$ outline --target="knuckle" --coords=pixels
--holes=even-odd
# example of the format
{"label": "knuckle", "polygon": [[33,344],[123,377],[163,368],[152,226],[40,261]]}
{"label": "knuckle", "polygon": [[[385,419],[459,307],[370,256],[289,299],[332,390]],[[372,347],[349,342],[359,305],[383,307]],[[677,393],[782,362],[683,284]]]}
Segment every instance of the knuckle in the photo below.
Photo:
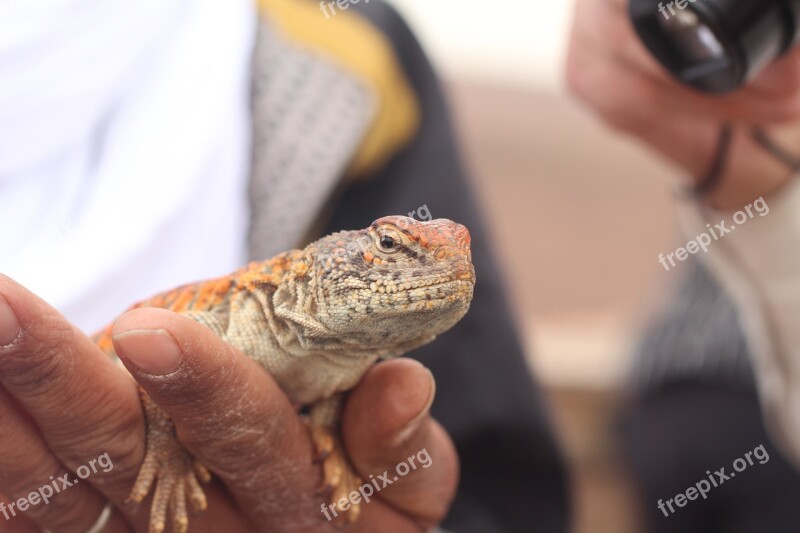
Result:
{"label": "knuckle", "polygon": [[642,77],[638,77],[632,81],[627,89],[618,91],[620,95],[628,95],[629,98],[617,98],[609,99],[602,107],[598,109],[598,113],[608,126],[621,133],[637,133],[649,127],[651,111],[656,106],[661,105],[660,99],[664,98],[656,84]]}
{"label": "knuckle", "polygon": [[76,462],[75,469],[102,456],[106,456],[110,467],[101,469],[94,465],[93,475],[89,478],[92,485],[99,487],[108,494],[114,497],[122,499],[128,495],[140,470],[144,456],[144,446],[141,437],[138,442],[134,442],[130,439],[123,439],[116,437],[101,448],[95,448],[95,452],[83,456],[82,461]]}
{"label": "knuckle", "polygon": [[0,478],[3,492],[11,495],[15,494],[19,495],[29,493],[33,484],[46,481],[49,475],[53,474],[51,460],[47,453],[41,450],[21,449],[9,449],[0,462],[1,473]]}
{"label": "knuckle", "polygon": [[63,351],[57,347],[52,347],[32,355],[23,354],[6,358],[6,364],[3,369],[4,381],[16,394],[25,396],[29,398],[35,398],[49,390],[50,385],[65,378],[69,371],[69,367],[65,367],[60,361]]}
{"label": "knuckle", "polygon": [[[43,326],[36,325],[36,332],[26,330],[20,339],[0,353],[0,372],[5,377],[4,382],[20,393],[33,394],[45,389],[54,381],[62,379],[69,374],[71,367],[68,363],[74,350],[75,331],[70,326],[60,321],[53,321]],[[45,332],[46,337],[39,336],[38,331]]]}
{"label": "knuckle", "polygon": [[68,436],[60,442],[58,454],[65,464],[74,469],[103,453],[107,453],[113,464],[114,478],[126,483],[136,476],[143,454],[142,438],[144,434],[143,418],[140,410],[133,410],[113,399],[117,396],[110,395],[101,401],[93,398],[93,403],[104,406],[102,411],[94,413],[90,427],[75,425]]}
{"label": "knuckle", "polygon": [[[0,466],[0,479],[1,489],[13,501],[25,498],[32,502],[31,495],[37,493],[46,486],[61,487],[58,478],[65,473],[49,453],[33,452],[28,448],[15,455],[4,456]],[[69,487],[70,490],[58,490],[45,505],[41,500],[35,505],[31,503],[25,514],[40,523],[44,522],[59,531],[78,531],[86,529],[85,518],[86,489],[79,487]],[[70,474],[67,478],[71,480],[75,477]]]}
{"label": "knuckle", "polygon": [[[55,495],[47,505],[39,504],[30,508],[26,513],[39,522],[46,522],[51,530],[60,531],[85,531],[91,525],[86,522],[92,520],[85,491],[79,490],[75,487],[69,487]],[[48,484],[43,480],[41,486]],[[36,491],[38,487],[31,490]]]}
{"label": "knuckle", "polygon": [[18,427],[19,419],[13,407],[6,399],[3,395],[0,389],[0,435],[12,435],[17,433],[19,429]]}

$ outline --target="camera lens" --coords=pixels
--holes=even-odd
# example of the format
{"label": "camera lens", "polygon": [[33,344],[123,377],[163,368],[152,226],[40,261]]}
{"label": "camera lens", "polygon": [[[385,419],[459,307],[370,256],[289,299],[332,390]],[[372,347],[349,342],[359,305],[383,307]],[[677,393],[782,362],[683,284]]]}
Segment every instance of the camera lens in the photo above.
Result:
{"label": "camera lens", "polygon": [[670,20],[660,19],[663,30],[675,44],[676,51],[680,53],[686,62],[695,64],[719,59],[725,57],[725,50],[710,27],[701,21],[700,17],[692,11],[680,11]]}
{"label": "camera lens", "polygon": [[697,14],[692,11],[679,11],[671,20],[659,19],[664,35],[672,44],[674,53],[682,67],[679,75],[682,80],[690,83],[696,80],[700,81],[717,73],[728,71],[731,61],[723,45],[709,26],[703,22]]}
{"label": "camera lens", "polygon": [[682,82],[707,92],[727,92],[740,87],[794,44],[800,34],[800,0],[673,0],[668,2],[655,0],[630,0],[629,9],[633,24],[641,40],[660,63]]}

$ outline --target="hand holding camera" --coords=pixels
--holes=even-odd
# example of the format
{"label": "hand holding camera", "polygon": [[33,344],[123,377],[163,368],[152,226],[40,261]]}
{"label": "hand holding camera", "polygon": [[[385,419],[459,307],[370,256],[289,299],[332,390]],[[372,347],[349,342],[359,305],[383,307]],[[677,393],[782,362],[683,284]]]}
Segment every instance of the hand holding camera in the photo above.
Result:
{"label": "hand holding camera", "polygon": [[722,93],[736,90],[752,79],[768,65],[800,42],[800,0],[666,0],[630,0],[628,7],[630,16],[639,37],[657,60],[682,82],[701,90],[714,93]]}
{"label": "hand holding camera", "polygon": [[[800,158],[800,53],[796,47],[790,47],[780,57],[780,51],[776,52],[774,61],[761,70],[743,87],[733,92],[720,95],[701,92],[679,79],[657,61],[638,36],[632,23],[628,0],[578,0],[568,55],[567,76],[569,88],[612,126],[638,137],[679,166],[699,184],[712,172],[720,146],[720,131],[723,125],[730,124],[732,133],[722,176],[717,185],[705,198],[710,205],[723,209],[736,209],[757,197],[771,193],[788,181],[793,172],[786,164],[753,138],[750,132],[754,126],[762,127],[777,146]],[[661,17],[657,2],[651,3],[653,17]],[[713,0],[698,0],[689,6],[711,4]]]}

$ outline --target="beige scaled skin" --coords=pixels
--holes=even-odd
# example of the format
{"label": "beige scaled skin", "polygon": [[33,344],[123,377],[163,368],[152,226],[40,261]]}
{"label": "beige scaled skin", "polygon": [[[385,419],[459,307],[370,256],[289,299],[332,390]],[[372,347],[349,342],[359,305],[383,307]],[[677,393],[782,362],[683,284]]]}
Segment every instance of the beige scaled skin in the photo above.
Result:
{"label": "beige scaled skin", "polygon": [[[9,502],[34,490],[50,477],[73,472],[90,458],[107,453],[115,465],[110,472],[93,475],[51,501],[12,518],[11,531],[86,532],[109,501],[114,510],[104,532],[161,530],[221,531],[334,532],[344,524],[325,520],[319,509],[357,480],[381,473],[425,448],[433,461],[430,468],[418,470],[380,492],[369,504],[339,515],[354,533],[382,530],[404,533],[424,531],[443,520],[458,484],[458,462],[451,439],[428,414],[435,391],[433,376],[418,362],[403,358],[373,365],[375,358],[393,358],[451,327],[468,309],[474,282],[467,229],[449,221],[416,222],[404,217],[388,217],[363,230],[329,236],[306,248],[242,269],[230,277],[187,286],[152,299],[126,313],[97,338],[91,340],[41,300],[8,278],[0,276],[0,447],[0,501]],[[303,402],[312,408],[308,420],[297,413]],[[124,363],[128,372],[106,355],[113,349]],[[204,505],[208,508],[189,522],[188,512]],[[212,483],[200,486],[206,471],[213,472]],[[140,505],[129,505],[144,492],[149,494]]]}
{"label": "beige scaled skin", "polygon": [[[407,217],[396,216],[379,219],[365,230],[340,232],[320,239],[301,250],[289,251],[264,262],[255,262],[228,277],[184,286],[138,304],[134,308],[158,307],[177,312],[198,321],[267,370],[294,405],[311,406],[308,421],[318,460],[322,462],[324,475],[323,489],[335,503],[364,483],[351,465],[340,441],[339,432],[343,394],[355,386],[367,370],[380,359],[391,359],[429,342],[459,321],[468,311],[476,276],[471,262],[469,233],[463,226],[442,218],[423,223]],[[143,391],[142,396],[147,422],[147,452],[128,501],[140,504],[155,487],[149,533],[164,532],[170,510],[174,532],[188,531],[189,511],[200,512],[208,506],[201,482],[211,481],[208,469],[181,446],[167,414]],[[115,335],[112,325],[94,340],[111,355],[116,355],[114,347],[125,341],[126,333]],[[357,520],[361,505],[352,505],[345,511],[336,509],[346,524]]]}

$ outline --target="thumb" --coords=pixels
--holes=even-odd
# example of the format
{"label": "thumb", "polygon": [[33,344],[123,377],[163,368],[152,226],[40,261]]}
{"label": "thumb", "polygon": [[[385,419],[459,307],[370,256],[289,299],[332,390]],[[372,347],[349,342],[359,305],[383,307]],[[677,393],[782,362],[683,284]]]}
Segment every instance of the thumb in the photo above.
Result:
{"label": "thumb", "polygon": [[[212,331],[194,320],[160,309],[138,309],[124,314],[114,325],[114,347],[127,368],[153,401],[170,417],[181,443],[225,484],[241,510],[248,514],[252,522],[272,531],[291,530],[289,526],[315,532],[321,523],[315,492],[319,485],[319,466],[313,463],[313,451],[308,432],[291,403],[270,375],[254,361],[223,341]],[[192,531],[217,516],[230,516],[227,499],[216,499],[212,484],[209,495],[209,508],[203,516],[192,523]],[[229,526],[224,530],[238,530]]]}
{"label": "thumb", "polygon": [[453,443],[442,427],[430,418],[429,410],[435,396],[435,381],[430,371],[418,362],[410,359],[400,359],[376,365],[365,376],[357,388],[351,393],[344,410],[342,422],[344,444],[357,469],[366,483],[371,483],[384,501],[399,510],[410,515],[425,527],[435,526],[444,518],[454,497],[458,480],[458,459]]}

